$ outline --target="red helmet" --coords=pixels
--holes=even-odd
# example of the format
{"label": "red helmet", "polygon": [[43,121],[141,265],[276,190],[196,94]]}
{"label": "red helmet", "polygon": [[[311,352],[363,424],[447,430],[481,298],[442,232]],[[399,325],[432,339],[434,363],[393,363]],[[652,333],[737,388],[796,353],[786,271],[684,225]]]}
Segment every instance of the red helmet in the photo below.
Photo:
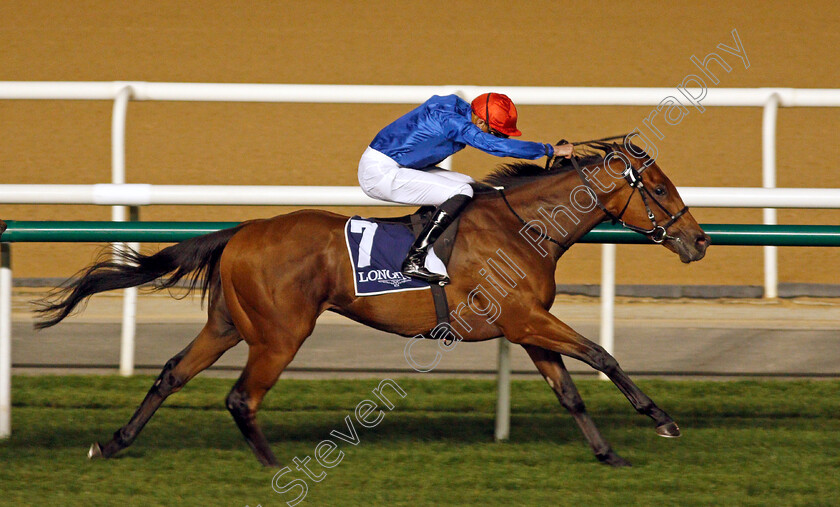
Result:
{"label": "red helmet", "polygon": [[515,106],[509,97],[503,94],[495,93],[486,93],[480,95],[473,100],[471,104],[472,112],[487,123],[493,129],[503,134],[510,136],[519,136],[523,133],[516,128],[517,116],[517,111]]}

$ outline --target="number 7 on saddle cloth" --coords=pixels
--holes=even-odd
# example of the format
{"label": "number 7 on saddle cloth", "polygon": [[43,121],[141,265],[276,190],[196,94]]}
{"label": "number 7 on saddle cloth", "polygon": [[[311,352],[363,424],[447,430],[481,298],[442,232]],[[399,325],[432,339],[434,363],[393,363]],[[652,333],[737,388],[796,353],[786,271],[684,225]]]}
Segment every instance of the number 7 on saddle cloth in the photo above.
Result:
{"label": "number 7 on saddle cloth", "polygon": [[[349,219],[345,227],[345,237],[354,274],[355,295],[359,296],[378,295],[393,292],[428,289],[430,285],[426,282],[410,278],[402,274],[401,266],[415,238],[407,226],[396,223],[377,221],[373,219],[363,219],[355,215]],[[431,248],[425,262],[428,270],[442,274],[447,274],[445,265]]]}

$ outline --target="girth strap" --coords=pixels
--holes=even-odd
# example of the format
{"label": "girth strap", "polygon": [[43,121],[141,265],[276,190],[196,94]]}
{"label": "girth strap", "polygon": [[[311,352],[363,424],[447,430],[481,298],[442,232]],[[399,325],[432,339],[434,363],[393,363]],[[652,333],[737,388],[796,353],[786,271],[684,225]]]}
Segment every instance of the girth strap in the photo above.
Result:
{"label": "girth strap", "polygon": [[[443,323],[450,324],[449,306],[444,286],[437,284],[430,284],[430,287],[437,320],[437,326]],[[410,216],[413,233],[416,237],[421,231],[423,227],[423,221],[420,214],[414,214]]]}

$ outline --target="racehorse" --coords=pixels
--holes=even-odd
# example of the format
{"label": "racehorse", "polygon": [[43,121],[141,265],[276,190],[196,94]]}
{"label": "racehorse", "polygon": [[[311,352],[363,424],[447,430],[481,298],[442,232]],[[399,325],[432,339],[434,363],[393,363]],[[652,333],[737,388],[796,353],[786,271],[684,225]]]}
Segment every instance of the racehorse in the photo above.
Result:
{"label": "racehorse", "polygon": [[[610,219],[645,235],[675,253],[686,263],[702,259],[711,241],[688,211],[677,190],[652,158],[627,139],[623,144],[596,142],[581,143],[581,158],[557,159],[547,167],[521,162],[504,166],[480,183],[474,200],[462,214],[448,269],[452,282],[445,287],[451,314],[461,326],[457,339],[469,342],[501,337],[523,346],[563,406],[570,412],[599,460],[613,466],[629,466],[610,446],[593,423],[561,357],[576,358],[608,376],[637,411],[652,418],[658,435],[675,438],[681,434],[674,420],[635,385],[613,357],[600,346],[582,336],[549,312],[555,297],[555,271],[558,260],[571,245],[598,224]],[[189,346],[168,361],[132,418],[104,445],[93,443],[87,456],[109,458],[130,445],[163,401],[243,339],[249,346],[247,365],[225,400],[227,408],[261,464],[280,466],[255,417],[262,400],[312,331],[319,315],[328,310],[375,328],[411,338],[431,331],[438,321],[432,299],[425,289],[357,298],[344,233],[348,217],[319,210],[303,210],[267,219],[259,219],[178,243],[149,256],[124,250],[121,262],[111,258],[92,264],[41,303],[42,320],[35,324],[39,329],[55,325],[71,313],[76,306],[95,293],[157,281],[157,288],[168,288],[187,277],[190,290],[199,289],[208,303],[208,321]],[[516,276],[496,263],[491,277],[485,269],[485,261],[502,251]],[[488,290],[475,291],[483,282],[505,296],[491,299]],[[491,320],[482,309],[498,304]]]}

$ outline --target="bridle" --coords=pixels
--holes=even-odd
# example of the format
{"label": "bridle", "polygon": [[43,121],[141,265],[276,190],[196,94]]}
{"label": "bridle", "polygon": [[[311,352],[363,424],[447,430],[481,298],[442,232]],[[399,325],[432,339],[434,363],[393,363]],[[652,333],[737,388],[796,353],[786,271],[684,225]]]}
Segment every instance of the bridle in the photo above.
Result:
{"label": "bridle", "polygon": [[[643,183],[641,174],[645,168],[639,171],[632,167],[628,167],[622,174],[624,178],[633,190],[620,213],[616,215],[609,211],[600,200],[591,184],[583,173],[575,157],[572,157],[571,162],[584,184],[591,192],[596,204],[607,216],[614,223],[618,223],[625,228],[646,235],[655,243],[659,244],[668,239],[679,241],[679,239],[668,234],[667,230],[687,212],[689,208],[685,206],[675,214],[670,213],[648,189]],[[622,219],[633,197],[637,191],[642,199],[648,218],[651,222],[652,227],[647,229],[629,224]],[[670,218],[664,225],[660,225],[657,221],[650,205],[650,200]]]}
{"label": "bridle", "polygon": [[[667,231],[672,226],[690,209],[686,206],[674,214],[670,213],[647,188],[643,183],[641,175],[645,168],[639,171],[632,167],[628,167],[622,174],[624,178],[633,190],[621,211],[618,215],[613,214],[599,199],[597,193],[584,174],[577,161],[576,157],[571,157],[571,163],[586,187],[590,190],[596,204],[614,224],[618,223],[629,230],[646,235],[654,243],[660,244],[669,238],[680,242],[679,238],[669,235]],[[623,217],[633,197],[637,191],[642,199],[652,227],[647,229],[624,222]],[[536,229],[519,216],[506,198],[503,188],[497,188],[505,203],[512,213],[518,218],[521,223],[537,234],[539,239],[546,239],[566,250],[567,246]],[[651,208],[650,200],[669,216],[668,221],[663,224],[658,223]],[[571,144],[579,145],[616,139],[623,136],[617,136],[602,139]],[[561,140],[558,145],[567,144],[566,140]],[[548,169],[551,160],[546,162]]]}

